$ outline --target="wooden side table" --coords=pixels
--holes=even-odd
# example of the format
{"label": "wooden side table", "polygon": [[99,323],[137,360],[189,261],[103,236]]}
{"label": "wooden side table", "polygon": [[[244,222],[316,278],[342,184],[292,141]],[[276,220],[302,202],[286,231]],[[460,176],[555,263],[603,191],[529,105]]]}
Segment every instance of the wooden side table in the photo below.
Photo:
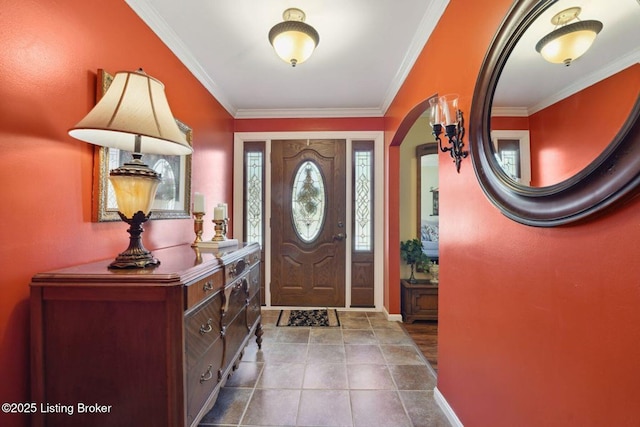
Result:
{"label": "wooden side table", "polygon": [[416,320],[438,320],[438,285],[430,283],[428,280],[419,280],[415,283],[411,283],[406,279],[401,279],[401,309],[403,321],[407,323],[412,323]]}

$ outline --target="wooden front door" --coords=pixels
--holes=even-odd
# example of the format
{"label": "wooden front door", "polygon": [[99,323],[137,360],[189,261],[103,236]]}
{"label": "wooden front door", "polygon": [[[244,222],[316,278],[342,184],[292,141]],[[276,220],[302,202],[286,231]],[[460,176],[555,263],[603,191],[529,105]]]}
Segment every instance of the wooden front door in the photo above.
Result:
{"label": "wooden front door", "polygon": [[342,140],[281,140],[272,142],[271,253],[271,305],[315,307],[327,306],[345,307],[345,202],[345,165],[346,142]]}

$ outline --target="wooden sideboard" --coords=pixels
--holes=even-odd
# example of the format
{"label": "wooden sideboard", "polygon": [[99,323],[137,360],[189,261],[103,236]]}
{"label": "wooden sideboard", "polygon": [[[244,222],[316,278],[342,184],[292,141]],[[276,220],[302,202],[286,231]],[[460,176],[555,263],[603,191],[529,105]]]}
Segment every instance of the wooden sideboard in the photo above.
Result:
{"label": "wooden sideboard", "polygon": [[34,275],[31,285],[31,381],[32,401],[38,405],[38,411],[32,415],[32,426],[195,426],[213,405],[220,389],[238,364],[246,345],[254,334],[260,347],[262,333],[260,303],[260,249],[256,243],[221,249],[197,249],[184,245],[153,251],[162,264],[154,268],[130,270],[109,270],[107,260]]}
{"label": "wooden sideboard", "polygon": [[412,323],[416,320],[438,320],[438,285],[432,284],[427,280],[417,280],[416,283],[411,283],[404,278],[401,282],[401,309],[403,321],[408,323]]}

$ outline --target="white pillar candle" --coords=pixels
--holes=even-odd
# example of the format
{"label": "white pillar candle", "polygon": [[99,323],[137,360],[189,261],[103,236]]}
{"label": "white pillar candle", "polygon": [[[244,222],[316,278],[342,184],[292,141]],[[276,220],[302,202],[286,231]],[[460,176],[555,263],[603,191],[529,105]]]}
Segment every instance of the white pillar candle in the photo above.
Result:
{"label": "white pillar candle", "polygon": [[193,211],[195,212],[202,213],[206,211],[206,207],[205,198],[203,194],[196,192],[195,191],[194,196]]}
{"label": "white pillar candle", "polygon": [[221,220],[225,219],[224,214],[224,208],[220,206],[216,206],[215,208],[214,206],[214,220]]}
{"label": "white pillar candle", "polygon": [[227,219],[228,218],[228,214],[227,203],[219,203],[218,206],[223,208],[223,219]]}
{"label": "white pillar candle", "polygon": [[453,124],[452,123],[451,118],[451,114],[448,103],[447,102],[443,102],[442,105],[443,112],[445,117],[445,125]]}

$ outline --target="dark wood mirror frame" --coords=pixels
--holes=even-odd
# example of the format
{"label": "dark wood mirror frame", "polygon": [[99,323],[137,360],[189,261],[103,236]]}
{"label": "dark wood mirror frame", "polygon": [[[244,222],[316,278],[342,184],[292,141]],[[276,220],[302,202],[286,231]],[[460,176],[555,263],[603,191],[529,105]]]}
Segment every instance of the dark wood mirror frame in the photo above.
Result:
{"label": "dark wood mirror frame", "polygon": [[640,96],[636,101],[631,113],[613,140],[595,160],[576,175],[555,185],[544,187],[526,187],[518,184],[509,178],[495,160],[490,135],[490,121],[493,96],[502,70],[512,50],[528,27],[543,11],[558,0],[518,0],[513,5],[495,36],[485,57],[475,87],[469,123],[471,157],[475,172],[481,186],[488,198],[504,215],[517,222],[531,226],[550,227],[574,222],[601,211],[622,199],[629,197],[640,182]]}

